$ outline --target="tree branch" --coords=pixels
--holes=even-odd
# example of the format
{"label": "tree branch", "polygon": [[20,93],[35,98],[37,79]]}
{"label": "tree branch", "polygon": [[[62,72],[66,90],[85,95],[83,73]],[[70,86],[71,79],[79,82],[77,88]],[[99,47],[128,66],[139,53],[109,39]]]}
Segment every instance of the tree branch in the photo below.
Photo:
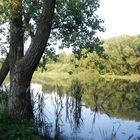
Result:
{"label": "tree branch", "polygon": [[9,54],[8,54],[3,64],[1,69],[0,70],[0,86],[1,86],[7,75],[9,71]]}
{"label": "tree branch", "polygon": [[43,10],[41,16],[40,16],[41,18],[36,31],[35,36],[33,39],[33,41],[24,57],[19,62],[19,67],[22,67],[29,76],[29,78],[31,74],[31,77],[38,64],[44,51],[50,35],[52,24],[52,22],[54,14],[55,4],[55,0],[44,0],[43,6]]}
{"label": "tree branch", "polygon": [[[39,22],[38,27],[34,38],[32,43],[24,57],[22,57],[18,63],[20,65],[19,67],[23,68],[24,66],[25,71],[33,73],[35,69],[38,64],[43,53],[50,35],[51,28],[52,24],[52,21],[54,13],[55,4],[55,0],[44,0],[44,4],[43,11],[42,11],[40,23]],[[9,55],[8,55],[0,71],[0,85],[1,85],[5,78],[9,70]],[[14,44],[12,48],[15,46],[15,44],[14,42]],[[18,45],[16,45],[16,47],[18,47]],[[11,66],[12,68],[12,65]]]}

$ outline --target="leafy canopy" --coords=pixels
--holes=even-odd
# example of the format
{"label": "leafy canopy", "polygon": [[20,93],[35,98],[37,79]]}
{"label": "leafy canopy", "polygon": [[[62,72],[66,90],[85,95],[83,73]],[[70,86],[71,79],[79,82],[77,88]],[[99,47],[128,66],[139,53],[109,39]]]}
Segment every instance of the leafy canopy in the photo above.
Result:
{"label": "leafy canopy", "polygon": [[[59,40],[62,42],[61,47],[61,48],[68,47],[72,46],[74,52],[77,52],[82,46],[86,46],[87,43],[91,43],[96,45],[93,46],[98,46],[100,45],[98,45],[100,41],[96,34],[97,31],[104,31],[104,28],[100,26],[102,25],[100,24],[104,22],[95,13],[97,9],[100,5],[99,4],[99,0],[56,0],[55,13],[54,19],[53,20],[52,31],[50,36],[49,45],[55,43]],[[42,7],[43,5],[43,0],[22,0],[22,9],[23,23],[23,27],[25,40],[29,37],[33,38],[37,28],[38,22],[41,18]],[[0,0],[0,23],[9,22],[13,15],[12,11],[12,7],[10,7],[10,1],[8,0]],[[87,47],[94,47],[92,46],[94,45],[90,45]],[[16,0],[18,1],[16,2],[20,1],[20,0]],[[97,44],[95,43],[98,42]]]}

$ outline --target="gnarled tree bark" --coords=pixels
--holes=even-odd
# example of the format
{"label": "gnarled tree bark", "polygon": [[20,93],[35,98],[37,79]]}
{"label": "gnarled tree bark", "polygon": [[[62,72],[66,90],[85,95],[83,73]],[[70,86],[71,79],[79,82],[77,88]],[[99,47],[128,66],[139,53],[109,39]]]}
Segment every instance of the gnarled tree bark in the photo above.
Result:
{"label": "gnarled tree bark", "polygon": [[[55,4],[55,0],[44,0],[43,6],[43,10],[42,12],[40,21],[32,43],[24,57],[19,57],[17,56],[16,62],[15,60],[13,64],[13,60],[11,61],[10,62],[11,70],[10,68],[11,76],[10,74],[11,78],[10,92],[9,105],[9,109],[12,116],[17,118],[20,119],[31,119],[33,115],[31,103],[30,94],[30,84],[32,77],[33,74],[39,62],[44,51],[48,40],[50,35],[52,25],[52,21],[54,13]],[[13,47],[9,48],[11,49],[10,51],[15,51]],[[12,52],[11,53],[10,57],[12,57],[13,53],[15,54],[16,53]],[[14,65],[13,69],[12,66],[12,65]],[[21,40],[20,44],[22,42]]]}

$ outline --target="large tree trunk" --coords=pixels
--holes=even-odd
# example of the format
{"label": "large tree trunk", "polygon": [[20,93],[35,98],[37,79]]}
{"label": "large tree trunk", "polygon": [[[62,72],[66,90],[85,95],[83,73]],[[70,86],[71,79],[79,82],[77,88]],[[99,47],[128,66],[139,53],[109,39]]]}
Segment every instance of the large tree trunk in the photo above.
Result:
{"label": "large tree trunk", "polygon": [[12,81],[12,85],[10,91],[11,89],[11,97],[9,99],[9,106],[10,114],[14,117],[20,119],[24,119],[28,120],[33,118],[33,109],[31,104],[30,89],[30,85],[31,77],[28,77],[27,71],[25,71],[24,67],[23,69],[24,65],[20,63],[17,63],[14,69],[13,77]]}
{"label": "large tree trunk", "polygon": [[[15,41],[16,41],[16,45],[20,43],[19,51],[18,51],[13,47],[10,48],[10,58],[14,57],[14,59],[10,61],[10,83],[11,81],[10,88],[9,108],[9,109],[11,116],[12,116],[19,119],[31,119],[33,116],[30,94],[30,84],[32,77],[33,74],[38,64],[45,49],[51,31],[52,21],[54,13],[55,4],[55,0],[44,0],[43,7],[43,9],[40,21],[34,38],[32,43],[24,57],[21,57],[20,52],[20,51],[22,44],[22,40],[20,35],[18,39],[19,43],[16,39],[13,43],[14,45]],[[15,39],[15,38],[16,37],[12,38]]]}
{"label": "large tree trunk", "polygon": [[[9,103],[9,112],[13,118],[13,112],[14,110],[16,115],[17,113],[17,106],[16,108],[15,104],[17,105],[18,103],[18,107],[21,108],[20,102],[21,102],[23,106],[23,104],[24,98],[20,98],[20,101],[17,99],[19,99],[19,94],[24,91],[19,87],[19,86],[14,83],[17,82],[18,82],[18,74],[16,70],[16,63],[23,57],[24,45],[23,41],[24,41],[23,25],[22,14],[22,0],[11,0],[10,2],[12,9],[11,8],[12,17],[10,19],[10,43],[9,60],[10,78],[10,86]],[[16,88],[17,92],[15,94],[15,90]],[[19,117],[15,115],[17,118]]]}
{"label": "large tree trunk", "polygon": [[14,72],[14,68],[16,64],[16,62],[17,62],[23,57],[24,47],[24,38],[23,27],[22,12],[23,8],[22,7],[22,0],[11,0],[11,4],[10,2],[12,8],[14,8],[10,11],[12,12],[12,16],[10,20],[10,46],[9,59],[10,75],[10,87],[12,87],[12,82],[13,84],[12,80],[14,75],[13,76]]}

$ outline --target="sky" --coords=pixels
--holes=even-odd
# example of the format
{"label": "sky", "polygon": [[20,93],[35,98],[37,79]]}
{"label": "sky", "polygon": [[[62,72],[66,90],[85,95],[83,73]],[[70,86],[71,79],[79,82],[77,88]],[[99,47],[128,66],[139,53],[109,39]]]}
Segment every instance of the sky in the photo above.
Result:
{"label": "sky", "polygon": [[135,35],[140,34],[140,0],[100,0],[100,7],[97,12],[100,18],[104,20],[104,25],[106,29],[106,32],[102,33],[100,33],[98,34],[102,37],[101,38],[105,39],[116,36],[123,35]]}

